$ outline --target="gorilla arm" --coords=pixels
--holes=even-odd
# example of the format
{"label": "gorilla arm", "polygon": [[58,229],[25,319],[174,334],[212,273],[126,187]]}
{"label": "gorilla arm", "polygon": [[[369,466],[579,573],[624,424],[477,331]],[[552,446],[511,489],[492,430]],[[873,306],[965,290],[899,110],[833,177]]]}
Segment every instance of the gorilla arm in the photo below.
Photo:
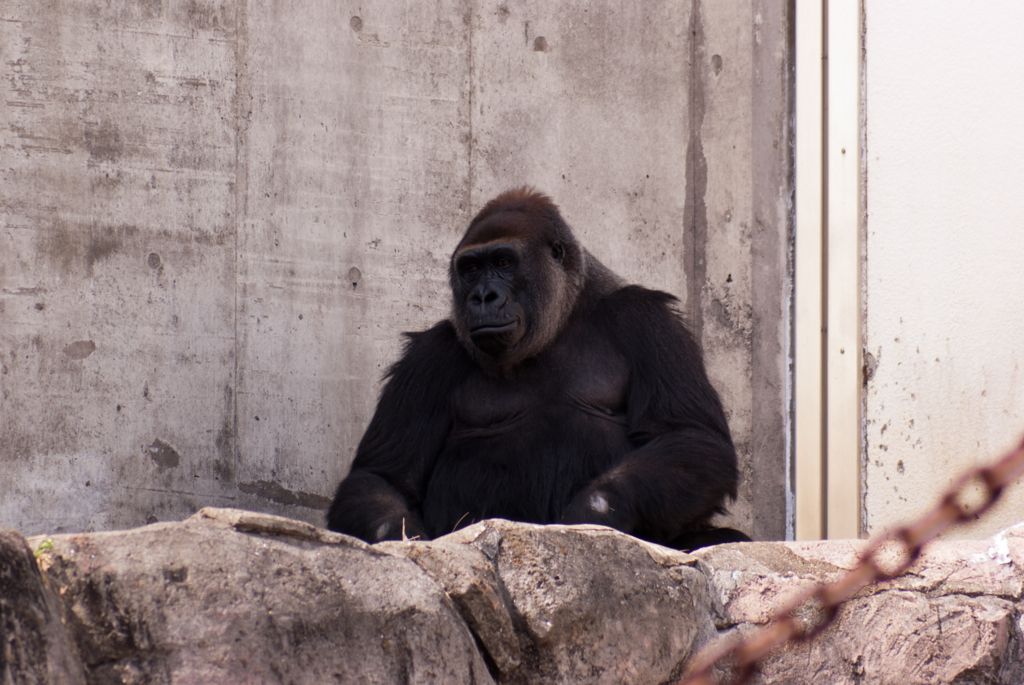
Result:
{"label": "gorilla arm", "polygon": [[422,522],[421,498],[426,488],[426,481],[452,426],[451,393],[464,376],[469,362],[449,322],[441,322],[425,332],[411,334],[402,358],[389,370],[386,383],[373,418],[359,445],[350,473],[339,485],[327,515],[328,528],[358,537],[371,543],[387,539],[401,539],[403,532],[408,537],[428,538]]}
{"label": "gorilla arm", "polygon": [[562,516],[563,523],[599,523],[668,545],[679,535],[707,528],[710,517],[724,510],[725,499],[735,497],[738,478],[736,457],[721,403],[708,379],[699,349],[673,308],[674,298],[668,294],[629,285],[606,297],[600,308],[608,336],[631,363],[626,409],[629,423],[629,439],[636,448],[572,499]]}
{"label": "gorilla arm", "polygon": [[409,502],[403,493],[385,478],[368,469],[354,468],[339,485],[327,516],[329,529],[348,534],[372,543],[390,539],[402,539],[403,535],[410,538],[428,539],[420,517],[411,511]]}

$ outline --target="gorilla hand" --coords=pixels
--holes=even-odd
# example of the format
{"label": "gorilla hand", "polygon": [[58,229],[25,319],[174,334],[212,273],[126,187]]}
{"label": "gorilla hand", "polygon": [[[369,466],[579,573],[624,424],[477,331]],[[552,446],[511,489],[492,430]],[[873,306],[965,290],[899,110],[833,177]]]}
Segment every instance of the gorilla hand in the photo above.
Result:
{"label": "gorilla hand", "polygon": [[575,496],[563,513],[560,522],[564,524],[574,524],[587,523],[605,525],[627,533],[632,532],[632,523],[628,514],[623,507],[617,506],[617,498],[606,488],[592,485],[579,493]]}

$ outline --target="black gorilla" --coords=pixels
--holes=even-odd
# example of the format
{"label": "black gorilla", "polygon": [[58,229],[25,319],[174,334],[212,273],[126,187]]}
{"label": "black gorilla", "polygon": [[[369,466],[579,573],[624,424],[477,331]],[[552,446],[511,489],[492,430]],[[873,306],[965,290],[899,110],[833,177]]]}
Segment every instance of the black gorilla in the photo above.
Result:
{"label": "black gorilla", "polygon": [[375,414],[359,446],[350,474],[341,482],[327,515],[328,527],[372,542],[402,537],[433,538],[491,516],[538,523],[601,523],[648,540],[683,549],[748,538],[735,530],[710,528],[709,521],[736,493],[738,475],[735,452],[719,397],[709,382],[698,347],[674,310],[674,296],[624,283],[581,246],[549,198],[526,188],[508,192],[489,202],[473,220],[450,261],[453,315],[425,332],[410,334],[404,356],[391,368]]}

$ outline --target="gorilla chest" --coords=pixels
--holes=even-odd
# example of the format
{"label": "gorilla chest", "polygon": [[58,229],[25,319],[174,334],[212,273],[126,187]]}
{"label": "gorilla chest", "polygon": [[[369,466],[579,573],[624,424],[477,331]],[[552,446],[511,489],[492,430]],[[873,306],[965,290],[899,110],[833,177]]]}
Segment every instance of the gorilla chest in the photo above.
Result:
{"label": "gorilla chest", "polygon": [[625,425],[626,398],[629,370],[625,359],[609,345],[598,339],[584,340],[585,336],[573,336],[574,339],[555,346],[544,355],[526,364],[510,379],[493,378],[481,373],[473,374],[456,393],[453,437],[460,434],[485,436],[524,430],[541,435],[545,440],[558,442],[559,433],[570,429],[573,424],[610,423],[621,428]]}
{"label": "gorilla chest", "polygon": [[629,371],[626,361],[609,345],[598,339],[582,338],[573,345],[561,344],[521,368],[513,379],[494,379],[481,372],[472,374],[455,393],[453,427],[432,472],[423,505],[426,525],[433,534],[444,534],[458,525],[494,516],[541,523],[557,521],[573,495],[630,451],[626,403]]}

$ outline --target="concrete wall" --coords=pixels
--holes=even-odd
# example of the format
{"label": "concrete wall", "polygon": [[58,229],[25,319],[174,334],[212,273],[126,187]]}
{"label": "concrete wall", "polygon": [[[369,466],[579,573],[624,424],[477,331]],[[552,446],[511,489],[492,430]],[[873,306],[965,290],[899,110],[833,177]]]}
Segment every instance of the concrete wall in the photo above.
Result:
{"label": "concrete wall", "polygon": [[400,331],[421,329],[447,315],[446,261],[470,217],[494,193],[527,182],[552,195],[587,247],[626,278],[679,294],[705,347],[710,373],[724,399],[742,459],[744,484],[731,521],[760,538],[782,538],[786,529],[786,408],[790,170],[788,4],[782,0],[648,3],[439,0],[429,3],[221,0],[90,0],[74,3],[7,0],[0,10],[0,364],[0,523],[29,533],[105,529],[185,517],[203,505],[228,505],[284,514],[318,523],[373,411],[382,373],[398,354]]}
{"label": "concrete wall", "polygon": [[[967,9],[957,2],[866,0],[867,185],[866,350],[876,368],[866,387],[866,527],[871,534],[924,513],[962,469],[996,458],[1019,441],[1024,430],[1024,210],[1024,62],[1019,28],[1024,25],[1024,5],[1013,0],[987,2]],[[950,533],[954,537],[982,537],[1024,518],[1024,486],[1010,488],[1003,502],[980,522]]]}

